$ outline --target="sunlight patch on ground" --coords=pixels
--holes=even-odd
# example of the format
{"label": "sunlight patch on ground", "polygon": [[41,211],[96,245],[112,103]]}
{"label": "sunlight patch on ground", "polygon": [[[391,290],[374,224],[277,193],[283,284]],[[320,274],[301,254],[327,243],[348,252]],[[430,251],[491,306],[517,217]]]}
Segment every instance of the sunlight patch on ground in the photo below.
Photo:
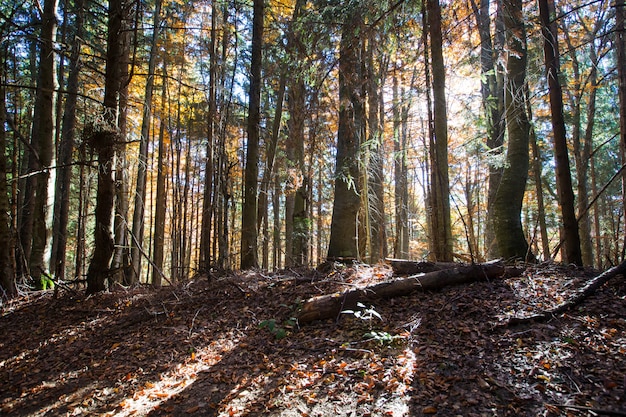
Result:
{"label": "sunlight patch on ground", "polygon": [[116,410],[106,414],[107,416],[124,417],[137,414],[144,415],[157,408],[163,403],[183,391],[197,380],[199,373],[208,370],[222,359],[223,355],[233,349],[237,345],[230,340],[223,340],[218,342],[213,342],[210,346],[191,353],[187,361],[179,364],[172,370],[161,375],[158,381],[145,383],[143,387],[135,392],[132,396],[124,399]]}

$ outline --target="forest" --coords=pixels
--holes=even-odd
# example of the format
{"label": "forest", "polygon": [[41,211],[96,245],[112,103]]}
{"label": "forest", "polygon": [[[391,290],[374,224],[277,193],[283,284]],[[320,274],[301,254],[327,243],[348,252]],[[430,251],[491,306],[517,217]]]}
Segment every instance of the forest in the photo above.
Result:
{"label": "forest", "polygon": [[626,302],[626,41],[623,0],[460,0],[196,0],[0,0],[0,295],[0,382],[0,413],[20,415],[471,415],[626,415]]}
{"label": "forest", "polygon": [[255,268],[271,270],[295,266],[315,267],[327,260],[358,260],[372,265],[388,257],[417,260],[480,262],[491,259],[562,262],[605,269],[624,260],[624,76],[622,7],[607,1],[555,3],[503,1],[431,2],[295,1],[267,2],[87,1],[45,1],[37,6],[9,0],[2,2],[2,139],[3,143],[1,232],[3,297],[14,297],[21,285],[45,286],[48,281],[87,282],[88,293],[100,292],[115,281],[123,284],[184,282],[198,273]]}

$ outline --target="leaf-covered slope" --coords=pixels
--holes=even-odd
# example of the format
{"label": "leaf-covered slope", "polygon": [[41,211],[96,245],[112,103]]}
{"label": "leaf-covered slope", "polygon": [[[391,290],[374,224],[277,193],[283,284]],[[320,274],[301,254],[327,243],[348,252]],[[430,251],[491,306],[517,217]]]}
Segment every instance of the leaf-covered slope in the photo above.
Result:
{"label": "leaf-covered slope", "polygon": [[50,293],[39,293],[6,306],[0,318],[0,408],[3,414],[19,416],[41,415],[260,416],[415,416],[431,414],[446,416],[482,416],[590,415],[587,410],[558,408],[569,404],[616,411],[624,408],[626,364],[626,285],[622,276],[613,279],[574,311],[545,323],[513,327],[497,326],[512,315],[529,314],[555,305],[587,280],[581,272],[552,268],[529,270],[521,277],[447,288],[441,291],[379,301],[362,309],[362,314],[346,314],[299,328],[289,320],[303,299],[389,278],[389,269],[360,267],[340,270],[324,276],[311,272],[294,271],[267,275],[248,273],[157,290],[146,289],[120,290],[87,298],[65,294],[55,300]]}

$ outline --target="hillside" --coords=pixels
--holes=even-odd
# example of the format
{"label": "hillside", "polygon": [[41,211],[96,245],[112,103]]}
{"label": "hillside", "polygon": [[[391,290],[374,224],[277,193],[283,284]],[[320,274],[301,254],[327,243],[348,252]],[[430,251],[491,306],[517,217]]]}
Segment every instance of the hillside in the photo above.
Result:
{"label": "hillside", "polygon": [[161,288],[119,289],[87,298],[80,292],[62,290],[55,300],[52,291],[31,293],[4,307],[0,320],[0,414],[14,416],[104,415],[109,416],[398,416],[561,416],[626,415],[626,283],[623,276],[615,277],[579,307],[544,324],[504,326],[506,318],[531,314],[559,303],[595,274],[578,270],[546,265],[527,269],[520,277],[449,287],[442,290],[382,300],[353,313],[300,327],[290,319],[304,299],[387,279],[392,273],[386,266],[339,268],[326,275],[315,271],[248,272],[195,280],[187,284]]}

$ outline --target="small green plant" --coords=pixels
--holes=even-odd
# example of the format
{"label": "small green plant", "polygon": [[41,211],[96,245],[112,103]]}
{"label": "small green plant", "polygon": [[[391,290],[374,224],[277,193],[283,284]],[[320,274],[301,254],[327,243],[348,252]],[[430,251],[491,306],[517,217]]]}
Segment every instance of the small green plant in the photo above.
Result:
{"label": "small green plant", "polygon": [[363,336],[368,341],[375,341],[382,345],[388,345],[392,344],[395,339],[401,338],[401,336],[393,335],[385,331],[370,331]]}
{"label": "small green plant", "polygon": [[43,290],[52,289],[56,286],[55,285],[53,278],[45,274],[42,274],[38,280],[36,278],[33,283],[36,290]]}
{"label": "small green plant", "polygon": [[263,320],[259,325],[260,329],[267,328],[269,332],[273,334],[276,339],[279,340],[285,338],[289,334],[289,330],[295,328],[297,325],[297,318],[289,318],[279,325],[275,319]]}

